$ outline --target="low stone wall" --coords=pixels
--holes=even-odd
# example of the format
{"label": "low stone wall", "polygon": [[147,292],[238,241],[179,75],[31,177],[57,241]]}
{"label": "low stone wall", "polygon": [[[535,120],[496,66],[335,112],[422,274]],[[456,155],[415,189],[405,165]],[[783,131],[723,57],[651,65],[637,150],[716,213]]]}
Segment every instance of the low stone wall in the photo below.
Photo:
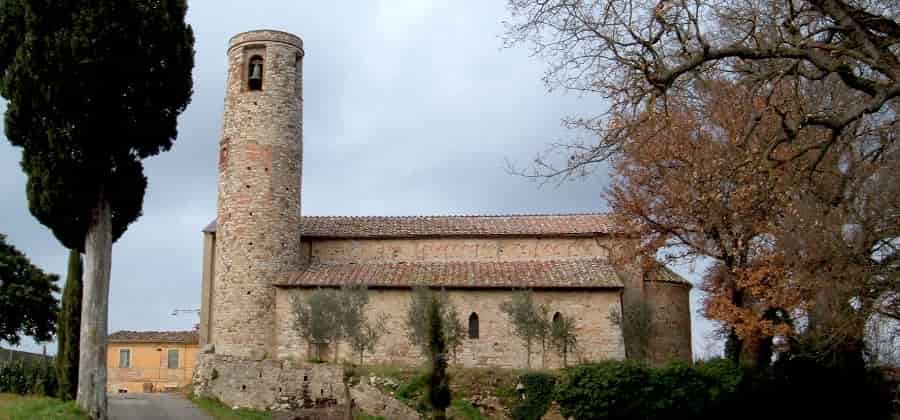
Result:
{"label": "low stone wall", "polygon": [[255,360],[211,353],[204,353],[199,355],[194,376],[195,395],[215,398],[232,407],[259,409],[284,410],[302,407],[320,407],[345,403],[341,366],[334,365],[301,363],[277,360]]}
{"label": "low stone wall", "polygon": [[[291,361],[259,360],[216,354],[209,350],[199,355],[194,375],[194,393],[199,396],[214,398],[231,407],[273,410],[288,410],[299,413],[305,411],[300,409],[333,409],[347,404],[344,391],[343,372],[340,366],[327,364],[296,363]],[[416,411],[369,385],[362,383],[350,389],[354,405],[366,413],[395,420],[415,420],[421,418]]]}

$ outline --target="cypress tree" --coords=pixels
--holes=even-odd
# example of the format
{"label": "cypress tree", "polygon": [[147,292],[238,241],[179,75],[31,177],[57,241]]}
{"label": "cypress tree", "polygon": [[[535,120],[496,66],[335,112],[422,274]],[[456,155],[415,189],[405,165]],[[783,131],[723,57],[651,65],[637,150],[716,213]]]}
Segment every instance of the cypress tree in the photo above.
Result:
{"label": "cypress tree", "polygon": [[446,371],[447,365],[447,341],[445,335],[442,302],[432,292],[427,309],[428,332],[429,340],[428,347],[431,359],[429,369],[427,395],[433,410],[433,419],[438,420],[446,420],[446,408],[451,404],[451,393],[449,385],[449,378]]}
{"label": "cypress tree", "polygon": [[68,273],[62,299],[62,306],[59,314],[57,339],[58,345],[56,364],[58,383],[58,396],[64,400],[73,400],[76,396],[78,379],[80,327],[81,318],[82,282],[83,267],[80,253],[76,250],[70,250],[68,265]]}
{"label": "cypress tree", "polygon": [[193,33],[185,21],[187,0],[5,0],[0,2],[0,94],[8,100],[5,118],[6,138],[15,146],[23,148],[21,165],[28,178],[29,211],[68,248],[85,251],[83,283],[79,372],[77,403],[93,419],[107,419],[107,391],[106,344],[112,244],[140,214],[147,181],[143,173],[142,160],[171,148],[177,136],[177,117],[188,105],[192,91]]}

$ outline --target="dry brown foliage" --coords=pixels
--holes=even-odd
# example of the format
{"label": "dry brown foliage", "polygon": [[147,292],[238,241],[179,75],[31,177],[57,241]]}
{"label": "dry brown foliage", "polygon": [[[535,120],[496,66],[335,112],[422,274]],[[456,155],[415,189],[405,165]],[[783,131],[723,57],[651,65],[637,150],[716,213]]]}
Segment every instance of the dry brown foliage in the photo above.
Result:
{"label": "dry brown foliage", "polygon": [[723,323],[733,345],[738,345],[748,362],[764,362],[772,335],[781,334],[818,341],[824,349],[860,348],[865,328],[874,314],[900,320],[900,290],[897,279],[900,214],[900,170],[896,139],[900,124],[900,2],[883,0],[788,0],[766,1],[720,0],[509,0],[508,43],[528,43],[550,66],[544,79],[549,87],[603,95],[610,105],[606,112],[566,120],[569,127],[581,130],[586,137],[552,145],[530,170],[512,172],[545,180],[587,175],[611,159],[616,175],[607,197],[623,222],[634,223],[643,240],[643,252],[652,259],[661,249],[672,261],[711,257],[715,263],[705,275],[703,287],[709,294],[704,310],[706,315]]}
{"label": "dry brown foliage", "polygon": [[[613,160],[615,177],[606,195],[621,223],[632,224],[642,239],[642,252],[651,258],[661,255],[669,262],[683,262],[702,257],[715,261],[704,276],[702,288],[708,293],[703,311],[707,317],[720,321],[746,363],[764,363],[770,353],[771,336],[782,335],[797,337],[818,334],[828,350],[861,342],[865,323],[874,312],[886,310],[885,297],[897,292],[896,253],[898,197],[890,192],[896,190],[897,154],[895,145],[860,136],[825,155],[772,161],[765,152],[772,135],[782,129],[780,116],[768,107],[778,95],[762,98],[745,86],[725,81],[708,82],[689,100],[671,100],[666,112],[645,112]],[[823,130],[810,130],[777,153],[789,155],[827,135]],[[873,160],[867,151],[882,146],[887,153]],[[813,177],[808,170],[814,162],[817,168]]]}

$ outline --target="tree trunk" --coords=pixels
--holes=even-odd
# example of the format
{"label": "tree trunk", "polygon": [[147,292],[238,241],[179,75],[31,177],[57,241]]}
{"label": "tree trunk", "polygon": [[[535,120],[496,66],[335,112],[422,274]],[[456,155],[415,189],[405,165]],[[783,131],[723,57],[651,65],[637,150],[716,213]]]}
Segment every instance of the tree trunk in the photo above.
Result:
{"label": "tree trunk", "polygon": [[531,343],[530,341],[526,341],[526,366],[529,370],[531,367]]}
{"label": "tree trunk", "polygon": [[727,335],[724,347],[724,355],[726,359],[731,361],[735,365],[739,365],[741,357],[741,349],[743,345],[741,340],[733,328],[730,328]]}
{"label": "tree trunk", "polygon": [[343,384],[345,396],[346,404],[344,416],[345,420],[353,420],[353,401],[351,391],[350,389],[351,385],[352,375],[348,373],[346,366],[343,373]]}
{"label": "tree trunk", "polygon": [[77,395],[77,403],[93,420],[107,420],[107,400],[106,389],[107,379],[106,348],[109,289],[112,245],[111,216],[110,204],[101,192],[96,208],[92,211],[92,220],[87,232],[85,243],[85,268],[83,288],[80,347],[80,365]]}

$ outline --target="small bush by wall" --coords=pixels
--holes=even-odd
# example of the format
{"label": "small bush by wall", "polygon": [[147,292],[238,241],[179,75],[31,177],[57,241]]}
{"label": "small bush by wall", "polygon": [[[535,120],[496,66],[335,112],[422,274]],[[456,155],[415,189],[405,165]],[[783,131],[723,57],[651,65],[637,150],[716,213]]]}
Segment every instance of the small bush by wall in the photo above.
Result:
{"label": "small bush by wall", "polygon": [[560,405],[562,415],[567,418],[572,417],[580,419],[638,419],[648,418],[650,400],[645,397],[652,387],[652,374],[649,368],[633,362],[605,362],[594,364],[582,365],[567,370],[556,392],[556,398]]}
{"label": "small bush by wall", "polygon": [[554,397],[554,391],[557,380],[556,377],[548,373],[543,373],[536,372],[523,374],[519,379],[522,386],[521,392],[524,398],[520,400],[512,407],[510,412],[511,416],[514,420],[540,420],[550,407]]}

